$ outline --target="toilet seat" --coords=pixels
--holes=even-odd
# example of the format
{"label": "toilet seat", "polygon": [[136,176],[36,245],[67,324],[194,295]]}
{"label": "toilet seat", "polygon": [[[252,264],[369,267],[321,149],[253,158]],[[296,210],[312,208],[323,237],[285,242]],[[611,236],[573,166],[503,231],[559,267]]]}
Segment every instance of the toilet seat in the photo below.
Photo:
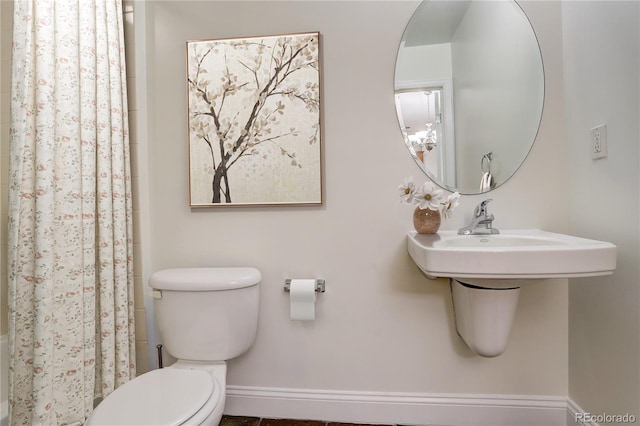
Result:
{"label": "toilet seat", "polygon": [[214,377],[206,370],[168,368],[152,371],[141,375],[124,385],[118,388],[96,407],[88,423],[90,425],[164,425],[171,426],[200,424],[214,410],[221,400],[221,389]]}

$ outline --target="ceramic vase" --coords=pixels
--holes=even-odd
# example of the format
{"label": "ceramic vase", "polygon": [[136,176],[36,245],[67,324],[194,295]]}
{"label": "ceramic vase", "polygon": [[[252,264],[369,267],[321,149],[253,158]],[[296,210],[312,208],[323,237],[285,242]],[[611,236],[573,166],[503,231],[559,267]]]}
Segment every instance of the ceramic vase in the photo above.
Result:
{"label": "ceramic vase", "polygon": [[441,216],[440,211],[436,210],[426,209],[421,209],[417,207],[414,212],[413,217],[413,221],[415,230],[420,234],[434,234],[438,232],[441,222]]}

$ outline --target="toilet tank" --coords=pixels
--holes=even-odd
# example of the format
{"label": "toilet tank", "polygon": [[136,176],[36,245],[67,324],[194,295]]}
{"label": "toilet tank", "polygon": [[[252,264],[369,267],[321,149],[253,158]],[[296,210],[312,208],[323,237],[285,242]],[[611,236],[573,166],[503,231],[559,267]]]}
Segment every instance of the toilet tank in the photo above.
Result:
{"label": "toilet tank", "polygon": [[183,268],[162,270],[155,273],[150,277],[149,284],[153,289],[155,315],[159,330],[162,344],[169,354],[178,359],[211,362],[231,359],[247,351],[255,339],[257,329],[259,308],[259,283],[262,276],[257,269],[249,267],[214,267],[210,268]]}

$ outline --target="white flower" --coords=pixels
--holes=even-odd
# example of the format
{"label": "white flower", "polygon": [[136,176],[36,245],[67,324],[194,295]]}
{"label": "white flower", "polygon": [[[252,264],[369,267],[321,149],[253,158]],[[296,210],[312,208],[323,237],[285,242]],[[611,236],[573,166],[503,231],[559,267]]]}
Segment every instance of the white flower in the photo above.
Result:
{"label": "white flower", "polygon": [[407,204],[417,205],[421,210],[429,209],[435,211],[439,211],[445,219],[451,217],[454,209],[458,206],[459,202],[460,194],[456,192],[445,197],[444,192],[432,182],[428,181],[418,188],[414,183],[413,177],[405,177],[404,182],[398,188],[401,201]]}
{"label": "white flower", "polygon": [[450,218],[454,209],[458,206],[459,202],[460,194],[456,192],[449,195],[443,205],[442,213],[445,219]]}
{"label": "white flower", "polygon": [[412,177],[408,177],[404,179],[404,184],[400,185],[398,189],[401,201],[407,204],[412,204],[416,188]]}
{"label": "white flower", "polygon": [[424,210],[428,208],[432,210],[439,210],[441,206],[443,199],[443,194],[442,190],[438,189],[434,183],[430,182],[425,182],[419,190],[417,190],[414,196],[415,202],[417,202],[420,209]]}

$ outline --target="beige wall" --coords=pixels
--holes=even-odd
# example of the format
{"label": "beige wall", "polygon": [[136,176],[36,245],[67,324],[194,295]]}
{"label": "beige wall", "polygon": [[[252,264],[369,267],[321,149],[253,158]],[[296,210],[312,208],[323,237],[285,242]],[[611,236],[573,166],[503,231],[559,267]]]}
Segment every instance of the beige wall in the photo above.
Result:
{"label": "beige wall", "polygon": [[[508,350],[495,360],[473,356],[455,333],[447,282],[427,280],[409,259],[405,245],[405,234],[410,228],[411,208],[399,204],[395,189],[407,174],[424,179],[405,149],[395,115],[393,95],[393,76],[396,53],[403,29],[419,2],[243,2],[163,1],[147,3],[146,85],[148,90],[149,244],[150,269],[216,265],[254,265],[262,271],[260,324],[257,339],[249,353],[229,363],[228,384],[237,385],[341,390],[566,395],[568,390],[567,344],[567,286],[564,280],[541,281],[524,288]],[[185,40],[315,31],[322,33],[325,206],[321,207],[204,209],[192,210],[188,208],[185,69]],[[538,31],[544,54],[548,89],[544,117],[537,144],[515,178],[491,194],[496,227],[540,227],[548,230],[567,231],[565,128],[562,104],[560,5],[554,2],[532,2],[524,5]],[[288,298],[282,289],[287,277],[325,277],[328,290],[319,297],[316,322],[303,324],[288,320]],[[480,197],[464,197],[455,217],[443,225],[448,229],[464,225]]]}
{"label": "beige wall", "polygon": [[[568,141],[570,153],[570,231],[577,234],[613,242],[618,246],[618,264],[614,275],[608,278],[571,280],[569,312],[570,326],[570,397],[586,411],[595,414],[633,414],[640,419],[640,271],[639,267],[640,249],[640,205],[639,196],[640,168],[640,131],[639,127],[640,107],[640,2],[588,2],[563,3],[563,22]],[[590,156],[589,129],[604,123],[608,125],[608,159],[593,161]]]}

